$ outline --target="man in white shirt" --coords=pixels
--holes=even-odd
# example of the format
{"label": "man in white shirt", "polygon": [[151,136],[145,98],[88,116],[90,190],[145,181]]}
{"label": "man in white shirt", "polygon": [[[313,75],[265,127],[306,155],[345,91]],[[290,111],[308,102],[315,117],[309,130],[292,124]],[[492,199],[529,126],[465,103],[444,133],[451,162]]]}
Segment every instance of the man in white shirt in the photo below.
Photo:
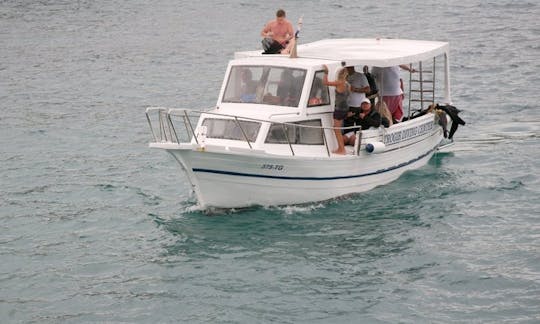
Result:
{"label": "man in white shirt", "polygon": [[351,92],[348,98],[348,103],[350,110],[356,111],[360,111],[360,107],[363,99],[366,97],[366,93],[370,93],[370,87],[368,81],[366,77],[363,73],[356,72],[354,66],[350,66],[346,68],[348,72],[347,82],[350,84],[351,88],[350,87]]}
{"label": "man in white shirt", "polygon": [[406,65],[400,65],[398,66],[386,67],[382,68],[378,67],[373,67],[372,72],[375,76],[379,87],[379,91],[383,99],[391,113],[394,120],[397,121],[401,121],[403,117],[403,85],[402,80],[400,77],[400,68],[407,70],[411,72],[415,72],[414,68],[412,70]]}

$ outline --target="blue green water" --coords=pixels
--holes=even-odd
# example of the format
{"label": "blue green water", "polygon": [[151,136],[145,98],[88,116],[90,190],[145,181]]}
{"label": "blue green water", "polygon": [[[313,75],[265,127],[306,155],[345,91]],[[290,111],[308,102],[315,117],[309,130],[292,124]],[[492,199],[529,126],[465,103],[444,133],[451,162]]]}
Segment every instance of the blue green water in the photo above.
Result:
{"label": "blue green water", "polygon": [[[539,176],[540,84],[539,4],[532,1],[423,1],[340,4],[332,1],[256,2],[244,1],[133,1],[0,1],[0,321],[4,323],[178,323],[245,323],[262,322],[297,323],[540,323],[540,185]],[[295,206],[208,211],[199,211],[186,179],[173,159],[164,152],[146,147],[151,137],[143,110],[149,105],[208,109],[215,103],[225,68],[234,51],[258,48],[260,30],[282,5],[292,21],[304,14],[303,42],[340,37],[391,37],[450,41],[453,100],[468,124],[458,130],[451,152],[436,155],[425,167],[405,174],[397,181],[371,191],[326,202]]]}

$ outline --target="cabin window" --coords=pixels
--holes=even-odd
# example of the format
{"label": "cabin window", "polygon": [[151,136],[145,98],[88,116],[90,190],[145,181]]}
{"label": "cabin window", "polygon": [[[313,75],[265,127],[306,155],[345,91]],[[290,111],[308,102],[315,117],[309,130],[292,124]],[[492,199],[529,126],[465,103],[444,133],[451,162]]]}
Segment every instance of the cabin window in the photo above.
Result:
{"label": "cabin window", "polygon": [[223,97],[221,102],[230,103],[253,103],[297,107],[301,96],[306,74],[306,70],[293,68],[269,66],[232,66]]}
{"label": "cabin window", "polygon": [[329,105],[330,103],[328,86],[324,85],[323,81],[323,77],[324,73],[323,71],[316,72],[313,80],[309,98],[308,103],[308,107],[312,107],[325,105]]}
{"label": "cabin window", "polygon": [[275,123],[271,125],[265,142],[271,144],[286,144],[290,142],[292,144],[315,145],[324,145],[322,124],[320,119],[316,120],[304,121],[295,123],[281,124]]}
{"label": "cabin window", "polygon": [[241,140],[245,141],[246,137],[251,142],[255,142],[258,133],[262,123],[249,121],[228,119],[207,118],[203,121],[202,125],[207,127],[207,138],[211,138],[235,140]]}

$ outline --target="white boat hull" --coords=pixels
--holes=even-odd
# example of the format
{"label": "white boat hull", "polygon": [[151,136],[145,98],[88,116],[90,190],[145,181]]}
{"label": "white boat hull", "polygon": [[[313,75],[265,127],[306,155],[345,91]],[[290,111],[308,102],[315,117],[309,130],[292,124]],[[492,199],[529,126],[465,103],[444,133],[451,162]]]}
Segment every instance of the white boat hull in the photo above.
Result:
{"label": "white boat hull", "polygon": [[278,156],[264,153],[248,154],[220,148],[208,147],[203,150],[190,147],[178,149],[167,149],[184,168],[195,192],[200,205],[204,208],[209,207],[234,208],[255,205],[285,205],[321,201],[349,194],[367,191],[395,180],[406,171],[421,167],[427,163],[436,150],[442,138],[441,127],[435,127],[432,131],[420,137],[399,143],[400,147],[390,147],[387,152],[370,154],[362,150],[359,155],[348,155],[341,157]]}

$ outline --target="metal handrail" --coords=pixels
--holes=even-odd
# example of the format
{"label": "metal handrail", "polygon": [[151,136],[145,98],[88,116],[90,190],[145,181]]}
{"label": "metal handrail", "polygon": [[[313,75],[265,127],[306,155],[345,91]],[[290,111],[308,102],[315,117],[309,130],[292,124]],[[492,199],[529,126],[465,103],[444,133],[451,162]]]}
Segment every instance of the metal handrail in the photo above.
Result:
{"label": "metal handrail", "polygon": [[251,143],[250,142],[248,138],[237,117],[235,116],[234,118],[235,122],[240,129],[250,149],[252,149]]}
{"label": "metal handrail", "polygon": [[[436,66],[436,59],[434,56],[432,63],[432,70],[426,69],[425,68],[422,61],[418,62],[418,79],[412,79],[412,73],[409,73],[409,112],[409,119],[411,116],[411,103],[416,102],[420,103],[420,110],[424,110],[424,103],[434,104],[435,100],[435,94],[436,80],[435,76]],[[426,78],[425,74],[431,74],[431,80]],[[417,95],[413,99],[413,93]],[[413,90],[413,85],[416,87]],[[427,60],[425,64],[428,64]],[[412,64],[409,65],[412,67]],[[431,98],[428,96],[431,95]]]}
{"label": "metal handrail", "polygon": [[[190,121],[189,117],[187,113],[187,110],[184,110],[184,113],[183,118],[184,124],[186,128],[187,129],[189,125],[189,128],[194,136],[193,136],[197,144],[199,144],[197,136],[195,136],[195,132],[192,124],[191,123],[191,119]],[[170,117],[170,114],[169,115]]]}
{"label": "metal handrail", "polygon": [[[193,138],[197,144],[200,144],[188,114],[190,112],[201,114],[217,115],[218,116],[232,118],[241,131],[245,141],[251,150],[253,148],[245,130],[241,124],[238,116],[220,113],[181,108],[148,107],[146,110],[146,116],[153,138],[154,142],[170,142],[178,144],[180,143],[176,129],[173,121],[172,116],[181,116],[183,120],[184,126],[189,135]],[[333,130],[338,129],[345,130],[357,128],[357,126],[341,127],[329,127],[305,125],[301,125],[293,123],[259,119],[247,117],[240,117],[241,120],[260,122],[265,122],[282,125],[284,133],[286,139],[292,155],[295,155],[293,147],[287,131],[287,126],[319,129],[323,130],[323,140],[328,156],[331,155],[325,130]],[[158,112],[159,136],[157,135],[152,123],[150,114],[156,111]]]}
{"label": "metal handrail", "polygon": [[149,114],[150,113],[154,111],[158,111],[159,120],[160,132],[159,141],[163,141],[163,136],[164,134],[162,130],[162,125],[161,116],[162,116],[161,112],[163,111],[167,111],[167,109],[163,107],[150,107],[146,109],[146,114],[147,120],[151,130],[153,138],[155,142],[158,142],[158,135],[157,137],[151,121]]}
{"label": "metal handrail", "polygon": [[282,124],[282,128],[284,133],[284,135],[290,148],[291,152],[293,156],[295,155],[288,134],[287,126],[284,124]]}

